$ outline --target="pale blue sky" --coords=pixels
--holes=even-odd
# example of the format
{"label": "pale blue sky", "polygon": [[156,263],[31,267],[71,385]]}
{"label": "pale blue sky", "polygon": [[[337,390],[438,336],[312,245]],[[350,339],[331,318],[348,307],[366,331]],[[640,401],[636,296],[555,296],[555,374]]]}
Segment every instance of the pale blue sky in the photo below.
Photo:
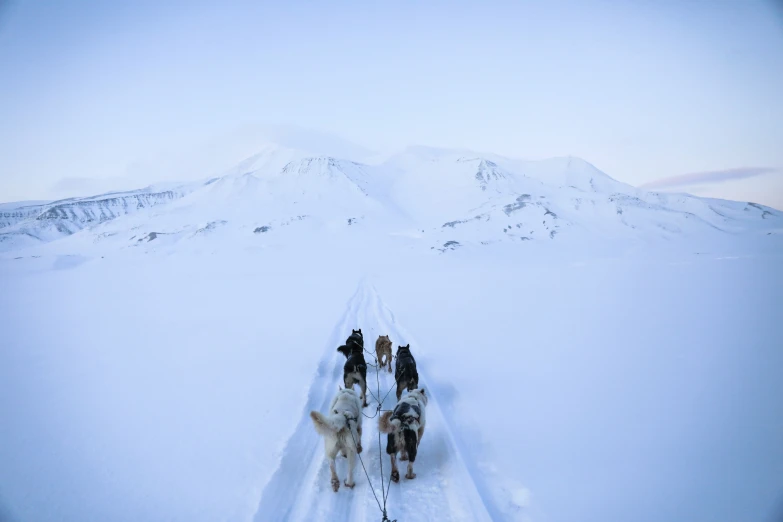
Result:
{"label": "pale blue sky", "polygon": [[0,201],[59,197],[73,178],[112,178],[148,183],[151,177],[203,177],[246,152],[225,144],[259,123],[286,123],[330,132],[375,150],[389,151],[412,144],[468,148],[533,159],[568,154],[582,157],[617,179],[636,185],[708,171],[700,184],[674,187],[697,194],[756,201],[783,208],[783,10],[772,0],[459,2],[202,2],[27,1],[0,2]]}

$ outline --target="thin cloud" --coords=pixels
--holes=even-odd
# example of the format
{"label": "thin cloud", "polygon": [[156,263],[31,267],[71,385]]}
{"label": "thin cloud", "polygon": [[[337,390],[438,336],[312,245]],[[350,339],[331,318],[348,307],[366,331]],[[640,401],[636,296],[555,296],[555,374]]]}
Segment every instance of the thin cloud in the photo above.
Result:
{"label": "thin cloud", "polygon": [[741,167],[731,169],[699,172],[669,177],[656,180],[641,186],[641,188],[650,189],[660,189],[720,183],[728,181],[749,178],[778,171],[777,169],[768,167]]}

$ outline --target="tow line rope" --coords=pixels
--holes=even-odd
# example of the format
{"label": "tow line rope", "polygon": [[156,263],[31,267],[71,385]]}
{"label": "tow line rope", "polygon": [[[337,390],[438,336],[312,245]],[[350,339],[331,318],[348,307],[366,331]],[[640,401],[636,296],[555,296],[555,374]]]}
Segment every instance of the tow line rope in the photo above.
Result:
{"label": "tow line rope", "polygon": [[[383,506],[379,501],[366,468],[363,462],[361,455],[357,452],[362,468],[366,476],[372,492],[378,506],[382,514],[382,522],[398,522],[388,518],[386,507],[386,503],[392,482],[390,481],[387,488],[384,484],[381,434],[379,429],[378,434],[379,457],[381,480],[381,497],[383,500]],[[391,392],[398,384],[399,378],[395,378],[395,383],[389,390],[381,401],[377,399],[381,395],[379,374],[381,366],[377,356],[363,348],[365,352],[372,356],[376,364],[368,363],[376,369],[377,398],[370,390],[367,390],[377,403],[376,413],[372,416],[368,416],[361,412],[364,417],[371,419],[379,416],[381,411],[393,411],[391,410],[382,410],[382,404]],[[359,447],[349,423],[349,429],[355,448]],[[352,421],[357,423],[357,419],[349,417],[346,413],[345,417],[348,423]]]}

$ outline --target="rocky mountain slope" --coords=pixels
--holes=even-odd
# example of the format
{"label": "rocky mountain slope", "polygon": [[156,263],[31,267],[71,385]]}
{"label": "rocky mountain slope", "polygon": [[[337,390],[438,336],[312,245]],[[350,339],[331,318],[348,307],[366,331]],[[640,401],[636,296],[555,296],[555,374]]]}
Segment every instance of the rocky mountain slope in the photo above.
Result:
{"label": "rocky mountain slope", "polygon": [[152,246],[215,233],[251,245],[261,233],[278,244],[299,239],[292,230],[308,230],[321,237],[359,226],[368,233],[406,237],[422,248],[443,252],[467,246],[478,247],[500,242],[562,241],[598,238],[617,240],[663,239],[746,234],[777,234],[783,226],[783,213],[757,204],[706,199],[684,194],[651,193],[617,181],[584,160],[572,157],[535,161],[523,161],[469,151],[413,147],[372,165],[270,144],[220,176],[194,183],[159,185],[133,191],[48,202],[5,204],[0,208],[0,250],[12,251],[74,236],[81,242],[107,242],[121,248],[166,238]]}

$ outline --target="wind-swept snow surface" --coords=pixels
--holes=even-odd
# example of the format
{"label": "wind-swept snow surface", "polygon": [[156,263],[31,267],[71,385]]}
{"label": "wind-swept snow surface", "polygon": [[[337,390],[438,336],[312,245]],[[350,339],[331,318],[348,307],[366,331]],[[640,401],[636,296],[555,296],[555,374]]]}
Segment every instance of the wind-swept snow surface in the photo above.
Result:
{"label": "wind-swept snow surface", "polygon": [[[0,259],[2,349],[0,353],[0,496],[12,521],[142,520],[233,521],[317,517],[321,514],[356,513],[347,520],[374,520],[377,508],[357,462],[355,490],[329,490],[322,446],[306,413],[321,408],[339,384],[342,362],[334,344],[353,327],[362,327],[370,351],[376,335],[389,334],[396,345],[410,342],[432,402],[414,480],[391,485],[388,514],[397,519],[574,521],[633,520],[763,520],[783,488],[781,352],[778,346],[782,289],[781,254],[746,245],[731,251],[686,249],[682,244],[664,249],[532,250],[523,256],[511,246],[431,256],[413,249],[384,250],[385,240],[359,235],[355,242],[290,245],[258,250],[224,246],[216,251],[134,250],[101,257],[62,254]],[[363,457],[376,490],[381,479],[373,421],[366,419]],[[382,392],[393,380],[381,375]]]}

